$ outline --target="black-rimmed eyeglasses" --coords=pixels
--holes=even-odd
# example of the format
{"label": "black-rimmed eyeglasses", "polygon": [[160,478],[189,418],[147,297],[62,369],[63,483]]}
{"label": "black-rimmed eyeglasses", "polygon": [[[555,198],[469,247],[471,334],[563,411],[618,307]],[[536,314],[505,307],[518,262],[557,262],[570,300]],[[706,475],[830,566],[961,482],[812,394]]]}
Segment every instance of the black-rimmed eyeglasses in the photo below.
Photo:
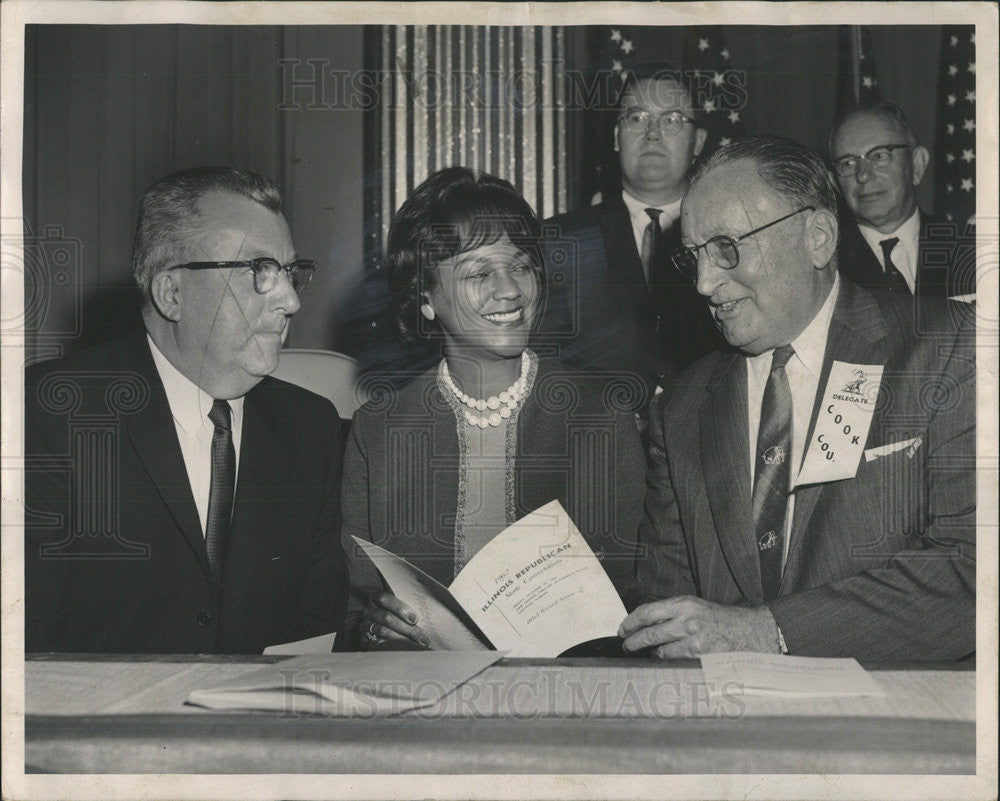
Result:
{"label": "black-rimmed eyeglasses", "polygon": [[698,251],[704,248],[712,264],[721,269],[732,270],[739,264],[739,252],[737,243],[790,218],[802,212],[815,210],[815,206],[806,206],[735,238],[724,235],[714,236],[704,243],[693,247],[682,246],[675,249],[671,255],[675,268],[692,281],[696,281],[698,273]]}
{"label": "black-rimmed eyeglasses", "polygon": [[655,114],[640,108],[630,108],[620,115],[619,120],[626,130],[634,134],[645,134],[651,124],[655,121],[661,134],[667,136],[675,136],[684,128],[685,124],[695,124],[695,120],[677,111],[666,111]]}
{"label": "black-rimmed eyeglasses", "polygon": [[209,269],[252,269],[254,288],[258,294],[265,294],[271,291],[277,284],[279,276],[282,272],[286,274],[294,290],[300,294],[306,289],[316,269],[316,262],[309,260],[296,260],[286,265],[282,265],[276,260],[267,256],[243,261],[191,262],[166,268],[170,271],[180,269],[202,270]]}
{"label": "black-rimmed eyeglasses", "polygon": [[880,170],[889,166],[893,159],[893,150],[909,148],[909,144],[888,144],[886,145],[876,146],[863,155],[848,154],[838,158],[832,162],[833,167],[838,176],[845,178],[855,176],[860,169],[863,162],[869,163],[873,169]]}

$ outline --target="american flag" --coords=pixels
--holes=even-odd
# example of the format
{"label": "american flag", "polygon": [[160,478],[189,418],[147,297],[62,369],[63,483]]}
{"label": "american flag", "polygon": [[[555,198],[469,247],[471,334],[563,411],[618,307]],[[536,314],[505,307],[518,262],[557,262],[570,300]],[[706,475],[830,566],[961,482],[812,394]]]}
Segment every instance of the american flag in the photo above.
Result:
{"label": "american flag", "polygon": [[585,197],[590,197],[592,203],[599,202],[602,197],[609,197],[620,189],[620,167],[617,153],[613,152],[613,139],[614,121],[617,116],[617,100],[629,70],[639,63],[631,29],[625,26],[593,27],[590,37],[590,52],[596,53],[595,62],[596,68],[592,76],[599,88],[599,108],[594,112],[592,124],[597,136],[585,137],[582,147],[584,162],[595,165],[594,174],[583,188]]}
{"label": "american flag", "polygon": [[839,32],[839,57],[838,116],[847,111],[851,106],[860,105],[864,106],[874,104],[880,100],[880,90],[870,32],[866,26],[842,25]]}
{"label": "american flag", "polygon": [[696,109],[702,113],[701,125],[709,132],[703,153],[707,154],[735,139],[746,135],[743,113],[747,96],[747,85],[746,74],[733,68],[729,51],[722,26],[695,26],[686,31],[684,45],[684,67],[691,75],[692,93]]}
{"label": "american flag", "polygon": [[937,194],[936,211],[948,219],[963,222],[971,220],[975,214],[975,129],[976,125],[975,82],[975,28],[971,25],[959,26],[945,26],[942,33],[938,106],[935,189]]}

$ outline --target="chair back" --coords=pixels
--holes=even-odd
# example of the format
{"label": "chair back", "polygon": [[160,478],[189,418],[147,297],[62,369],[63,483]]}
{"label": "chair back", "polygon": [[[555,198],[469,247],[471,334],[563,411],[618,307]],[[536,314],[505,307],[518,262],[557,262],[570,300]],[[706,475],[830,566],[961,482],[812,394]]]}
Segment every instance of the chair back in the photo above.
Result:
{"label": "chair back", "polygon": [[278,366],[272,376],[297,385],[329,399],[335,406],[340,417],[345,420],[350,420],[357,408],[367,400],[363,388],[358,384],[359,364],[349,356],[333,351],[313,349],[285,349],[280,352]]}

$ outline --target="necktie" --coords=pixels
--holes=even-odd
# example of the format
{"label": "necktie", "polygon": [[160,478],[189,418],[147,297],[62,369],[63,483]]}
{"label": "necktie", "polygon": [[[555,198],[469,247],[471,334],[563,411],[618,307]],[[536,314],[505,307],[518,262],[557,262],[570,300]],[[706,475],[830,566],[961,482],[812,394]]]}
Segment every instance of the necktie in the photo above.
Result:
{"label": "necktie", "polygon": [[661,256],[663,233],[659,221],[661,210],[654,208],[646,208],[645,212],[651,218],[645,229],[643,236],[641,257],[643,268],[651,293],[655,294],[654,289],[662,280],[659,264]]}
{"label": "necktie", "polygon": [[754,525],[760,563],[763,595],[765,601],[776,598],[781,578],[786,514],[789,490],[792,432],[792,402],[785,367],[794,352],[790,344],[777,348],[773,351],[771,370],[764,391],[756,450],[755,475],[752,500]]}
{"label": "necktie", "polygon": [[884,270],[886,278],[886,285],[890,291],[902,291],[909,294],[909,288],[904,278],[894,264],[891,256],[891,252],[899,241],[899,239],[895,237],[880,241],[884,259]]}
{"label": "necktie", "polygon": [[206,546],[212,579],[221,588],[222,577],[231,519],[236,475],[236,461],[231,428],[231,410],[227,401],[215,400],[208,416],[214,427],[211,445],[211,478],[206,529]]}

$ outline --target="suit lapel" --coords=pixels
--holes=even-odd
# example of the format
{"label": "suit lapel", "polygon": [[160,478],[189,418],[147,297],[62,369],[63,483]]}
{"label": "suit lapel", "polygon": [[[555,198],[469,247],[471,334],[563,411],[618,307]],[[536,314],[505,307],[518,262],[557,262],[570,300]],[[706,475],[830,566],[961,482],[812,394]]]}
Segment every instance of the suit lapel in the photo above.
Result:
{"label": "suit lapel", "polygon": [[605,245],[609,277],[613,278],[627,289],[633,305],[648,315],[652,315],[653,311],[641,262],[635,243],[630,215],[624,201],[620,196],[607,204],[600,216],[600,224]]}
{"label": "suit lapel", "polygon": [[269,493],[259,490],[272,484],[276,471],[281,470],[284,456],[281,447],[260,407],[259,388],[254,388],[245,398],[239,463],[234,508],[226,559],[222,595],[223,613],[227,618],[238,607],[269,540],[270,528],[279,517],[267,508],[270,502]]}
{"label": "suit lapel", "polygon": [[198,557],[207,578],[209,570],[201,522],[197,511],[167,398],[144,336],[136,354],[138,371],[148,382],[150,397],[146,406],[126,423],[127,434],[156,489],[185,539]]}
{"label": "suit lapel", "polygon": [[[841,278],[840,291],[830,324],[821,372],[806,440],[806,450],[812,438],[822,400],[834,361],[864,364],[885,364],[890,354],[886,341],[887,330],[880,308],[869,293]],[[825,483],[803,487],[796,491],[791,535],[787,560],[781,584],[782,588],[795,586],[804,549],[809,536],[809,523],[818,500],[826,489]],[[878,424],[873,420],[872,427]]]}
{"label": "suit lapel", "polygon": [[723,357],[719,368],[708,385],[711,389],[709,399],[700,409],[700,440],[702,465],[708,499],[720,544],[732,574],[743,595],[752,603],[761,603],[762,595],[759,562],[752,526],[752,510],[749,480],[749,438],[747,416],[747,382],[745,361],[740,355],[730,354]]}
{"label": "suit lapel", "polygon": [[[948,297],[948,273],[955,265],[956,260],[961,254],[957,252],[950,253],[944,264],[932,264],[934,257],[928,258],[928,252],[934,249],[941,250],[942,241],[940,237],[936,240],[930,239],[928,226],[938,222],[920,210],[919,213],[920,224],[915,275],[915,295],[922,297],[927,296]],[[953,245],[954,241],[945,245]]]}

